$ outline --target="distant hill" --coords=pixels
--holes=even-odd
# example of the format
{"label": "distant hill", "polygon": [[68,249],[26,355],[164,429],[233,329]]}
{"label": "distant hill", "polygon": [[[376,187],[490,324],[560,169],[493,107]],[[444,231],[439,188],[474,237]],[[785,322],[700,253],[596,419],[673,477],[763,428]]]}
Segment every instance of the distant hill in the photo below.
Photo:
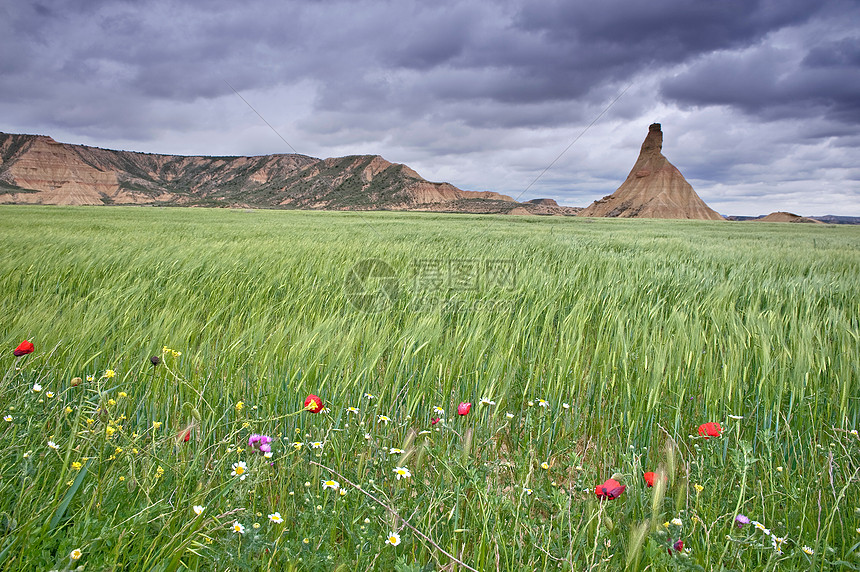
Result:
{"label": "distant hill", "polygon": [[109,150],[88,146],[59,143],[47,136],[0,133],[0,203],[83,205],[135,204],[142,205],[324,209],[341,210],[414,210],[503,214],[524,207],[531,214],[574,214],[577,209],[539,204],[522,204],[505,195],[493,192],[462,190],[450,184],[429,182],[405,165],[392,163],[379,156],[362,155],[323,159],[296,154],[282,154],[259,156],[180,156]]}
{"label": "distant hill", "polygon": [[767,218],[780,213],[771,213],[771,215],[748,216],[742,215],[729,215],[725,217],[729,221],[765,221],[766,219],[771,222],[808,222],[810,221],[831,224],[837,224],[860,225],[860,217],[829,215],[820,216],[804,217],[790,213],[784,213],[799,219],[809,219],[807,220],[790,220],[776,221],[772,218]]}
{"label": "distant hill", "polygon": [[724,220],[718,213],[707,206],[680,172],[662,153],[663,134],[659,122],[649,125],[649,131],[641,147],[639,156],[626,179],[614,193],[596,201],[581,212],[578,216],[597,217],[649,218]]}

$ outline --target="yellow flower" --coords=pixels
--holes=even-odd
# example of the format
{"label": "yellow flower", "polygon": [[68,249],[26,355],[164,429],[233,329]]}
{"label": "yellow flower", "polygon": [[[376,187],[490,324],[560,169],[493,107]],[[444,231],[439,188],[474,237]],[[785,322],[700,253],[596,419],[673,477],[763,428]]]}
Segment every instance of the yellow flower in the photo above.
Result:
{"label": "yellow flower", "polygon": [[547,462],[543,462],[542,464],[541,462],[541,468],[545,470],[547,470],[549,469],[549,465]]}
{"label": "yellow flower", "polygon": [[254,522],[253,524],[253,528],[256,529],[260,528],[260,526],[261,526],[259,522]]}
{"label": "yellow flower", "polygon": [[82,464],[79,462],[76,461],[71,463],[72,468],[76,470],[80,470],[82,468]]}
{"label": "yellow flower", "polygon": [[87,418],[86,421],[86,422],[88,426],[93,424],[95,421],[95,420],[91,418]]}
{"label": "yellow flower", "polygon": [[241,401],[240,401],[235,404],[235,408],[237,411],[241,411],[243,409],[244,405],[245,404]]}
{"label": "yellow flower", "polygon": [[120,447],[116,447],[115,450],[115,454],[118,454],[123,452],[123,449]]}
{"label": "yellow flower", "polygon": [[106,434],[109,438],[110,437],[115,433],[116,429],[112,426],[108,425],[105,429]]}
{"label": "yellow flower", "polygon": [[64,410],[65,412],[65,413],[69,414],[73,412],[73,410],[70,406],[66,406]]}
{"label": "yellow flower", "polygon": [[115,371],[111,369],[105,370],[104,377],[110,379],[115,377]]}
{"label": "yellow flower", "polygon": [[703,492],[704,488],[703,486],[699,484],[695,484],[694,487],[697,493]]}
{"label": "yellow flower", "polygon": [[120,483],[121,482],[125,481],[125,477],[124,476],[120,476],[119,479]]}
{"label": "yellow flower", "polygon": [[112,406],[116,405],[116,401],[113,399],[109,399],[108,401],[108,405],[111,406]]}
{"label": "yellow flower", "polygon": [[127,397],[127,393],[123,391],[122,391],[118,393],[118,397],[121,398],[123,398]]}
{"label": "yellow flower", "polygon": [[164,469],[159,465],[156,470],[156,478],[160,478],[164,473]]}
{"label": "yellow flower", "polygon": [[159,429],[162,425],[162,422],[158,421],[154,421],[152,425],[155,430]]}

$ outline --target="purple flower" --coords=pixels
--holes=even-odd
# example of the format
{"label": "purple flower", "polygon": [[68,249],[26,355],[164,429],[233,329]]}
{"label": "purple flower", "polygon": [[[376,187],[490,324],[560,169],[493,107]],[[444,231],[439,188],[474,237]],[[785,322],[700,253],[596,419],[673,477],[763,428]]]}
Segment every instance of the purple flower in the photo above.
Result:
{"label": "purple flower", "polygon": [[735,519],[736,523],[739,528],[742,528],[744,524],[748,524],[751,520],[746,516],[742,514],[738,514]]}
{"label": "purple flower", "polygon": [[272,440],[271,436],[257,434],[253,434],[249,437],[248,446],[252,451],[256,451],[262,453],[270,452],[271,448],[270,444]]}

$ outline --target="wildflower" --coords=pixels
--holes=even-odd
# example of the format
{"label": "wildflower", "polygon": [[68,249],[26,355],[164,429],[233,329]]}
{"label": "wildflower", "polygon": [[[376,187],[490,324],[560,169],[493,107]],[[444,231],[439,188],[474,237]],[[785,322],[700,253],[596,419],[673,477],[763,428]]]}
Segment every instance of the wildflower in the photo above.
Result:
{"label": "wildflower", "polygon": [[158,478],[162,477],[164,473],[164,468],[159,465],[156,470],[156,478]]}
{"label": "wildflower", "polygon": [[704,489],[704,487],[703,486],[699,484],[695,484],[694,487],[697,493],[701,493]]}
{"label": "wildflower", "polygon": [[434,413],[435,413],[441,416],[442,414],[443,416],[445,412],[444,408],[443,408],[439,406],[434,406],[433,409]]}
{"label": "wildflower", "polygon": [[403,450],[399,448],[391,447],[388,453],[393,455],[396,454],[402,454],[403,452]]}
{"label": "wildflower", "polygon": [[244,402],[242,401],[238,401],[234,406],[237,412],[242,410],[244,407]]}
{"label": "wildflower", "polygon": [[66,414],[69,414],[73,412],[73,410],[70,406],[66,406],[64,410]]}
{"label": "wildflower", "polygon": [[359,414],[359,409],[355,407],[349,407],[345,410],[349,413],[355,414]]}
{"label": "wildflower", "polygon": [[612,500],[618,498],[623,493],[626,488],[626,486],[613,479],[609,479],[602,484],[597,486],[595,490],[597,497],[602,499],[604,498]]}
{"label": "wildflower", "polygon": [[684,545],[683,541],[679,539],[679,540],[672,542],[671,538],[670,540],[671,546],[667,550],[669,554],[675,553],[679,553],[683,551]]}
{"label": "wildflower", "polygon": [[264,458],[269,459],[271,459],[273,455],[274,454],[270,451],[267,451],[263,453]]}
{"label": "wildflower", "polygon": [[307,545],[311,541],[306,537],[304,538],[303,538],[302,542]]}
{"label": "wildflower", "polygon": [[777,472],[783,472],[783,470],[784,470],[782,466],[777,466],[776,468]]}
{"label": "wildflower", "polygon": [[751,520],[746,516],[742,514],[738,514],[735,518],[735,521],[738,527],[738,528],[742,528],[744,524],[748,524]]}
{"label": "wildflower", "polygon": [[19,344],[15,350],[13,350],[13,354],[16,358],[33,352],[35,348],[31,342],[25,340]]}
{"label": "wildflower", "polygon": [[495,405],[496,403],[488,398],[484,397],[483,396],[480,400],[480,405],[484,405],[491,406]]}
{"label": "wildflower", "polygon": [[530,400],[527,403],[528,406],[530,407],[534,406],[534,402]]}
{"label": "wildflower", "polygon": [[364,393],[364,397],[369,400],[372,400],[376,398],[375,395],[368,393]]}
{"label": "wildflower", "polygon": [[60,449],[59,448],[58,445],[54,442],[50,440],[49,440],[47,444],[49,448],[56,450]]}
{"label": "wildflower", "polygon": [[154,421],[152,425],[153,429],[155,430],[159,429],[162,425],[162,422],[158,421]]}
{"label": "wildflower", "polygon": [[271,452],[271,444],[272,438],[267,435],[253,434],[249,437],[248,444],[249,448],[253,451],[257,451],[263,453]]}
{"label": "wildflower", "polygon": [[327,481],[323,481],[322,486],[324,490],[326,489],[330,489],[336,491],[340,488],[340,486],[338,482],[333,480],[329,480]]}
{"label": "wildflower", "polygon": [[458,406],[457,410],[458,414],[459,415],[463,416],[467,415],[470,411],[471,407],[471,403],[469,402],[461,402]]}
{"label": "wildflower", "polygon": [[568,409],[570,409],[570,405],[566,402],[562,404],[562,407],[567,410]]}
{"label": "wildflower", "polygon": [[[25,451],[27,452],[23,453],[23,458],[27,458],[31,455],[29,454],[33,451]],[[860,530],[857,531],[860,532]]]}
{"label": "wildflower", "polygon": [[653,487],[654,483],[655,475],[655,473],[650,471],[643,474],[643,477],[648,487]]}
{"label": "wildflower", "polygon": [[11,415],[7,415],[2,419],[7,422],[11,422],[13,421],[13,417]]}
{"label": "wildflower", "polygon": [[82,556],[82,552],[81,550],[76,548],[70,553],[70,558],[75,561],[81,558]]}
{"label": "wildflower", "polygon": [[295,450],[299,450],[302,448],[303,444],[302,442],[294,442],[293,441],[292,446]]}
{"label": "wildflower", "polygon": [[284,521],[279,512],[275,512],[273,513],[268,515],[268,519],[272,522],[278,524],[283,523]]}
{"label": "wildflower", "polygon": [[[116,401],[112,398],[108,400],[108,404],[109,406],[113,406],[116,405]],[[47,392],[50,393],[52,392]]]}
{"label": "wildflower", "polygon": [[394,471],[396,475],[396,479],[399,480],[402,478],[408,478],[412,476],[411,472],[405,467],[394,467]]}
{"label": "wildflower", "polygon": [[860,434],[857,429],[854,429],[849,432],[849,433],[854,436],[856,437],[860,436]]}
{"label": "wildflower", "polygon": [[109,425],[105,427],[105,432],[107,437],[111,437],[116,431],[116,430],[113,426]]}
{"label": "wildflower", "polygon": [[82,464],[80,462],[76,461],[71,463],[72,468],[76,470],[80,470],[82,468]]}
{"label": "wildflower", "polygon": [[399,535],[395,532],[390,532],[385,543],[393,546],[397,546],[401,543],[401,539]]}
{"label": "wildflower", "polygon": [[728,417],[735,420],[742,420],[743,418],[743,416],[729,414]]}
{"label": "wildflower", "polygon": [[543,399],[538,399],[537,401],[539,406],[544,408],[548,408],[549,406],[549,402]]}
{"label": "wildflower", "polygon": [[523,490],[527,495],[531,495],[533,494],[533,490],[529,488],[524,487]]}
{"label": "wildflower", "polygon": [[87,374],[86,381],[91,382],[95,380],[95,376],[93,375],[88,375]]}
{"label": "wildflower", "polygon": [[814,555],[814,550],[810,547],[806,545],[802,546],[802,551],[808,555]]}
{"label": "wildflower", "polygon": [[183,433],[182,431],[178,436],[183,442],[189,442],[190,440],[191,434],[191,430],[190,428]]}
{"label": "wildflower", "polygon": [[245,528],[242,524],[235,520],[232,526],[234,532],[240,534],[244,534],[245,532]]}
{"label": "wildflower", "polygon": [[317,395],[311,394],[305,399],[304,404],[304,409],[312,413],[319,413],[323,409],[323,405],[322,401]]}
{"label": "wildflower", "polygon": [[115,371],[111,369],[109,369],[105,371],[104,376],[106,378],[111,379],[115,377]]}
{"label": "wildflower", "polygon": [[42,388],[42,386],[38,383],[34,383],[32,388],[32,392],[35,393],[41,392]]}
{"label": "wildflower", "polygon": [[325,443],[318,441],[314,441],[316,442],[311,442],[311,447],[314,449],[322,449],[324,444]]}
{"label": "wildflower", "polygon": [[717,422],[709,422],[703,424],[699,426],[698,431],[699,435],[703,436],[707,439],[711,437],[717,437],[721,435],[722,429],[721,425]]}
{"label": "wildflower", "polygon": [[377,415],[378,421],[382,422],[387,425],[389,423],[390,419],[390,418],[384,415]]}
{"label": "wildflower", "polygon": [[544,462],[540,465],[542,469],[547,470],[549,469],[549,464],[546,462]]}
{"label": "wildflower", "polygon": [[506,418],[511,419],[514,417],[514,414],[509,412],[506,413]]}
{"label": "wildflower", "polygon": [[194,505],[192,508],[193,512],[198,516],[202,514],[205,509],[202,505]]}
{"label": "wildflower", "polygon": [[52,398],[54,397],[54,393],[50,391],[47,391],[45,394],[46,397],[48,398]]}
{"label": "wildflower", "polygon": [[440,422],[441,418],[439,417],[434,417],[436,418],[431,418],[431,426],[435,425]]}
{"label": "wildflower", "polygon": [[679,527],[683,525],[683,521],[679,518],[675,517],[677,518],[672,519],[671,523],[676,526],[680,526]]}
{"label": "wildflower", "polygon": [[233,464],[232,469],[231,476],[236,476],[240,478],[240,480],[245,480],[246,476],[247,467],[245,461],[240,461]]}

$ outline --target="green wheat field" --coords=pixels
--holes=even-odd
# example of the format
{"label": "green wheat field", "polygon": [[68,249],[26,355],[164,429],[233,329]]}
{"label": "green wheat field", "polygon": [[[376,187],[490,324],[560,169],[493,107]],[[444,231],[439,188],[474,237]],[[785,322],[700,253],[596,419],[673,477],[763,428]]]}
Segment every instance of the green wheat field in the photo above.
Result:
{"label": "green wheat field", "polygon": [[[849,226],[380,213],[0,206],[0,409],[0,570],[398,571],[859,570],[860,558],[860,228]],[[26,339],[35,351],[13,356]]]}

